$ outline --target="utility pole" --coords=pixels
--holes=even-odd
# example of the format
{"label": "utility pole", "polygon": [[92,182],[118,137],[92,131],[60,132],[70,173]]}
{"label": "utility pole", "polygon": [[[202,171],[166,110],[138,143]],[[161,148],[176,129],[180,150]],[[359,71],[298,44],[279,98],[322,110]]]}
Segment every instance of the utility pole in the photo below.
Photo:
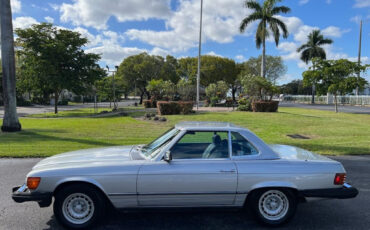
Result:
{"label": "utility pole", "polygon": [[203,4],[203,0],[201,0],[200,15],[200,23],[199,40],[198,58],[197,81],[197,89],[196,101],[197,111],[199,108],[199,93],[200,81],[200,77],[201,59],[201,47],[202,29],[202,16]]}
{"label": "utility pole", "polygon": [[[358,58],[358,65],[362,64],[361,63],[361,51],[362,35],[362,26],[363,22],[361,19],[360,24],[360,28],[359,43]],[[359,88],[357,85],[356,90],[356,96],[360,95],[359,94]],[[358,80],[360,77],[360,70],[358,73]]]}

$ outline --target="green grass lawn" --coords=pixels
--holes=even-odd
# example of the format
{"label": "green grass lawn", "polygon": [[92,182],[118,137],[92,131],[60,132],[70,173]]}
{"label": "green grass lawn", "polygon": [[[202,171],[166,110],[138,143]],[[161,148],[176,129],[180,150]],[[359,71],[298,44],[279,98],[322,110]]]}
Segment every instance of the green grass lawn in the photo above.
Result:
{"label": "green grass lawn", "polygon": [[[370,116],[366,115],[341,113],[337,114],[333,112],[292,108],[279,108],[279,113],[224,112],[226,113],[204,113],[189,115],[180,115],[166,116],[169,122],[163,123],[137,120],[131,116],[102,118],[70,118],[66,119],[22,118],[21,122],[23,131],[18,133],[0,133],[0,157],[33,157],[48,156],[72,150],[114,145],[125,145],[147,143],[178,122],[183,121],[227,121],[248,128],[259,136],[267,143],[276,143],[294,145],[323,154],[370,154]],[[293,139],[286,136],[288,134],[299,134],[310,137],[312,139]]]}

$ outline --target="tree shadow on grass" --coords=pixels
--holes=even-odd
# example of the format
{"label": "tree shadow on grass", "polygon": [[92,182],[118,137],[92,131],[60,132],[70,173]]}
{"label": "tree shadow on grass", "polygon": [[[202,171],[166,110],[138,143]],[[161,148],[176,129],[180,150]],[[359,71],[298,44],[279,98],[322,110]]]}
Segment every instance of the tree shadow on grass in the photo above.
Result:
{"label": "tree shadow on grass", "polygon": [[287,112],[283,112],[279,111],[278,113],[291,115],[300,116],[314,118],[322,118],[324,117],[309,115],[303,114],[299,114]]}
{"label": "tree shadow on grass", "polygon": [[10,136],[6,136],[6,135],[1,137],[1,141],[4,143],[9,142],[9,144],[12,143],[21,143],[41,141],[45,141],[68,142],[73,142],[81,144],[89,145],[104,146],[113,146],[117,144],[109,143],[105,142],[96,140],[92,140],[77,138],[64,137],[52,136],[45,134],[41,134],[44,133],[66,133],[68,132],[63,130],[45,129],[27,129],[17,133],[18,137],[14,136],[15,135]]}

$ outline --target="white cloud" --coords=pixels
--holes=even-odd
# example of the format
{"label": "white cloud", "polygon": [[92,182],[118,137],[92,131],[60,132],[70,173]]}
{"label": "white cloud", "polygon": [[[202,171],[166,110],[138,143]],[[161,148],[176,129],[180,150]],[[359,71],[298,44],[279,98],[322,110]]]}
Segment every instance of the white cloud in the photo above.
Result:
{"label": "white cloud", "polygon": [[[190,48],[197,46],[199,33],[199,16],[200,6],[199,1],[181,1],[176,11],[172,13],[170,17],[166,21],[166,26],[167,30],[163,31],[145,30],[132,29],[127,31],[126,34],[130,39],[136,39],[151,45],[167,49],[173,52],[185,51]],[[210,40],[220,43],[227,43],[233,41],[233,37],[240,34],[238,29],[241,21],[247,14],[249,11],[243,7],[242,1],[238,0],[231,0],[227,1],[221,0],[215,0],[211,2],[204,2],[203,21],[203,42]],[[247,28],[246,34],[250,35],[254,28],[252,25]]]}
{"label": "white cloud", "polygon": [[332,0],[326,0],[327,5],[328,4],[331,4]]}
{"label": "white cloud", "polygon": [[14,29],[18,28],[23,29],[27,28],[34,24],[38,24],[39,22],[35,19],[31,17],[18,17],[13,20],[13,27]]}
{"label": "white cloud", "polygon": [[344,34],[342,33],[346,33],[350,31],[349,29],[345,30],[342,30],[338,27],[332,26],[330,26],[322,30],[322,34],[325,36],[336,37],[340,37]]}
{"label": "white cloud", "polygon": [[49,23],[54,23],[54,18],[50,17],[51,16],[48,16],[44,17],[45,21]]}
{"label": "white cloud", "polygon": [[370,7],[370,0],[355,0],[355,4],[354,7],[357,8],[361,8]]}
{"label": "white cloud", "polygon": [[114,44],[116,45],[104,46],[100,46],[88,49],[86,52],[91,53],[101,54],[102,60],[103,61],[109,65],[114,64],[112,65],[116,65],[120,64],[123,59],[129,56],[138,54],[143,52],[147,52],[147,50],[138,48],[136,47],[123,47],[118,44]]}
{"label": "white cloud", "polygon": [[299,5],[303,5],[308,3],[310,1],[308,0],[300,0],[299,3]]}
{"label": "white cloud", "polygon": [[21,4],[20,0],[11,0],[11,3],[12,13],[19,13],[21,10]]}
{"label": "white cloud", "polygon": [[170,55],[170,52],[164,49],[162,49],[158,47],[154,47],[150,52],[150,54],[155,55],[161,56],[163,57],[167,57],[165,56]]}
{"label": "white cloud", "polygon": [[93,4],[88,0],[75,0],[72,4],[64,3],[60,5],[59,10],[61,13],[61,22],[70,22],[76,26],[82,25],[99,29],[106,29],[109,18],[113,16],[120,22],[135,20],[146,20],[151,18],[166,19],[171,13],[169,5],[170,1],[168,0],[153,0],[149,1],[139,0],[127,0],[123,1],[117,0],[112,0],[108,1],[104,0],[94,0]]}
{"label": "white cloud", "polygon": [[355,23],[359,24],[362,18],[360,15],[357,15],[351,18],[350,19],[351,22],[355,22]]}
{"label": "white cloud", "polygon": [[242,55],[239,55],[235,56],[235,59],[240,62],[242,62],[246,60],[246,58]]}
{"label": "white cloud", "polygon": [[224,57],[222,55],[218,54],[213,51],[211,51],[205,54],[206,55],[220,57]]}

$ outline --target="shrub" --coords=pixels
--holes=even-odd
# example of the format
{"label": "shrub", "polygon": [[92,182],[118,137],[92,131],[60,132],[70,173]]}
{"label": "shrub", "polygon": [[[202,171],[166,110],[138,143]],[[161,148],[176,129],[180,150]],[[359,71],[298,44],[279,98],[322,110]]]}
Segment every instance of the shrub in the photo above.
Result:
{"label": "shrub", "polygon": [[205,89],[206,95],[211,101],[211,105],[212,103],[212,98],[218,98],[218,100],[221,99],[225,99],[228,91],[229,89],[228,85],[223,81],[219,81],[216,83],[212,83],[208,85]]}
{"label": "shrub", "polygon": [[279,101],[255,101],[253,102],[252,103],[252,108],[253,112],[277,112],[278,108]]}
{"label": "shrub", "polygon": [[73,96],[72,101],[75,102],[82,102],[82,97],[79,95],[75,95],[77,96]]}
{"label": "shrub", "polygon": [[238,102],[239,105],[238,106],[237,110],[240,111],[251,111],[251,103],[249,99],[245,98],[241,98]]}
{"label": "shrub", "polygon": [[218,104],[219,98],[217,97],[212,97],[210,100],[210,104],[208,104],[212,107],[216,106],[217,102]]}
{"label": "shrub", "polygon": [[32,106],[32,105],[31,101],[24,100],[20,100],[18,101],[17,102],[17,106]]}
{"label": "shrub", "polygon": [[60,100],[62,101],[58,101],[58,105],[68,105],[68,100],[64,99]]}
{"label": "shrub", "polygon": [[179,101],[158,101],[157,104],[158,115],[163,115],[182,114],[190,114],[193,108],[193,102]]}
{"label": "shrub", "polygon": [[156,105],[157,101],[153,99],[149,99],[151,100],[143,100],[144,109],[145,108],[156,108]]}

